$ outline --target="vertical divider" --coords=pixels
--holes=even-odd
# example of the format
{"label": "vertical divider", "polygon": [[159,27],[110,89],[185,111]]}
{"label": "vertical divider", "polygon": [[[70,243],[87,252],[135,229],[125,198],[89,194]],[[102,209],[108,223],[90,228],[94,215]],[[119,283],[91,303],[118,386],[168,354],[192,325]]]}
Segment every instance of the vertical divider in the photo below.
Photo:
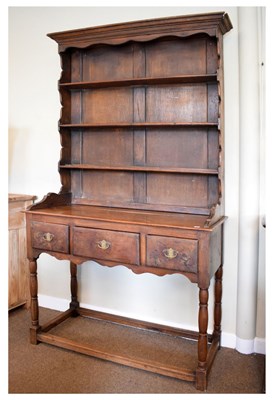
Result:
{"label": "vertical divider", "polygon": [[[133,165],[140,166],[146,165],[146,128],[141,129],[133,129]],[[145,114],[146,104],[146,91],[145,87],[133,87],[133,122],[145,122],[146,120]],[[133,78],[140,78],[146,76],[145,59],[145,48],[143,44],[139,43],[133,43]],[[146,172],[133,172],[134,187],[133,192],[134,202],[139,203],[146,203],[147,195],[146,184],[147,186]]]}

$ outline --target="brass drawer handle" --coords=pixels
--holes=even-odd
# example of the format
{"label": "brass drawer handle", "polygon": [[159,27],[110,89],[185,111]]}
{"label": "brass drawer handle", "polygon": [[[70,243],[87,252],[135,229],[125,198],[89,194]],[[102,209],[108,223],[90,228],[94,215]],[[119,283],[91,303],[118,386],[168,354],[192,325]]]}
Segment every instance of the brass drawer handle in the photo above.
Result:
{"label": "brass drawer handle", "polygon": [[43,239],[48,242],[51,242],[53,240],[54,236],[55,235],[48,232],[43,235]]}
{"label": "brass drawer handle", "polygon": [[105,250],[109,248],[111,244],[111,243],[105,240],[102,240],[98,242],[98,247],[103,250]]}
{"label": "brass drawer handle", "polygon": [[178,253],[179,252],[171,248],[167,248],[169,249],[164,249],[162,252],[165,257],[169,259],[173,259],[177,257]]}

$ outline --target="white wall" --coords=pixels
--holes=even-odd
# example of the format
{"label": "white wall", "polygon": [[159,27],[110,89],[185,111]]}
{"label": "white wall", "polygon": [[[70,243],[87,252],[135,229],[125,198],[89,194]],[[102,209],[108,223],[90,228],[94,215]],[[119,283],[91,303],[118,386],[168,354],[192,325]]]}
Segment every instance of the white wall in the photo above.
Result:
{"label": "white wall", "polygon": [[[60,148],[60,144],[57,124],[60,108],[57,84],[60,73],[60,66],[56,43],[47,37],[46,33],[111,23],[166,16],[215,11],[221,11],[216,7],[110,7],[104,8],[96,7],[14,7],[9,10],[9,191],[15,193],[36,194],[40,200],[47,192],[59,192],[60,182],[57,170]],[[254,280],[259,282],[258,304],[253,302],[245,311],[247,315],[243,323],[247,327],[242,335],[239,313],[239,293],[245,289],[245,283],[239,280],[243,266],[239,264],[239,243],[248,247],[251,243],[239,242],[239,206],[241,165],[243,148],[240,147],[240,128],[241,122],[239,107],[241,97],[239,75],[241,71],[239,52],[239,31],[245,27],[238,26],[239,7],[221,7],[230,14],[234,29],[224,36],[225,80],[225,145],[226,153],[225,166],[226,193],[225,197],[227,221],[225,228],[224,257],[223,318],[223,346],[235,347],[237,334],[243,342],[251,340],[253,347],[248,349],[263,352],[264,336],[264,278],[263,237],[261,249],[259,279],[257,274],[258,262],[254,268]],[[190,328],[197,328],[197,288],[181,275],[159,277],[149,274],[135,275],[125,267],[103,268],[88,261],[79,270],[80,301],[88,307],[161,323]],[[66,307],[69,300],[69,273],[68,262],[56,260],[45,254],[38,259],[40,305],[56,308]],[[260,139],[259,128],[250,138],[257,143]],[[253,227],[253,237],[258,238],[258,225]],[[259,9],[246,8],[247,12],[258,14]],[[243,352],[245,347],[238,344],[238,350]],[[256,83],[259,85],[259,67]],[[257,285],[252,295],[256,297]],[[259,66],[259,60],[255,58],[254,62]],[[257,318],[254,322],[252,317],[254,313]],[[263,344],[259,349],[255,343]],[[256,117],[260,118],[258,107]],[[260,201],[258,194],[255,201]]]}

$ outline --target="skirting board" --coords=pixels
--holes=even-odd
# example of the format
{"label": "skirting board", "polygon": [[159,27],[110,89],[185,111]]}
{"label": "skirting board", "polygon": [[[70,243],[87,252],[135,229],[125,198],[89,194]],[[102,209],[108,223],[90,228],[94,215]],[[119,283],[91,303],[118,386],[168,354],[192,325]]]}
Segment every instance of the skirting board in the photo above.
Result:
{"label": "skirting board", "polygon": [[265,347],[265,339],[255,337],[255,339],[251,340],[238,338],[237,336],[236,341],[236,350],[237,350],[241,353],[246,354],[257,353],[262,354],[266,354]]}
{"label": "skirting board", "polygon": [[[239,352],[243,354],[253,354],[251,353],[265,354],[265,339],[256,337],[252,340],[243,339],[239,338],[234,334],[230,333],[222,332],[221,341],[221,346],[235,349]],[[68,308],[69,300],[45,295],[39,294],[39,306],[51,309],[60,311],[64,311]],[[180,324],[175,324],[168,321],[156,320],[150,320],[150,322],[157,323],[178,328],[191,330],[195,330],[195,327],[187,326]],[[117,315],[117,310],[113,310],[106,308],[95,306],[90,305],[81,303],[80,306],[86,308],[92,308],[93,310]],[[140,319],[139,314],[138,316],[131,314],[119,313],[119,315],[136,319]]]}

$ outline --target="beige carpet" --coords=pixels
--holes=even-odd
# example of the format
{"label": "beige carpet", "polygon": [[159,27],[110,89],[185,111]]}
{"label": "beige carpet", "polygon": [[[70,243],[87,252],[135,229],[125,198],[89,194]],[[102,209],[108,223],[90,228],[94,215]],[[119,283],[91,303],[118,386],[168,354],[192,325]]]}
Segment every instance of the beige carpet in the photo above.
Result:
{"label": "beige carpet", "polygon": [[[9,318],[9,393],[138,393],[197,393],[193,383],[186,382],[166,377],[82,355],[41,343],[36,346],[29,344],[29,336],[30,316],[28,311],[22,308],[10,312]],[[69,319],[54,329],[54,333],[70,338],[76,337],[83,342],[92,341],[98,349],[111,350],[121,354],[132,355],[144,358],[165,360],[166,365],[186,365],[195,368],[196,362],[196,343],[167,335],[127,327],[123,327],[110,323],[79,317],[75,319]],[[264,393],[264,373],[265,357],[261,355],[243,355],[232,349],[221,348],[217,355],[210,374],[207,393]],[[42,323],[56,315],[56,311],[40,308],[40,315]]]}

